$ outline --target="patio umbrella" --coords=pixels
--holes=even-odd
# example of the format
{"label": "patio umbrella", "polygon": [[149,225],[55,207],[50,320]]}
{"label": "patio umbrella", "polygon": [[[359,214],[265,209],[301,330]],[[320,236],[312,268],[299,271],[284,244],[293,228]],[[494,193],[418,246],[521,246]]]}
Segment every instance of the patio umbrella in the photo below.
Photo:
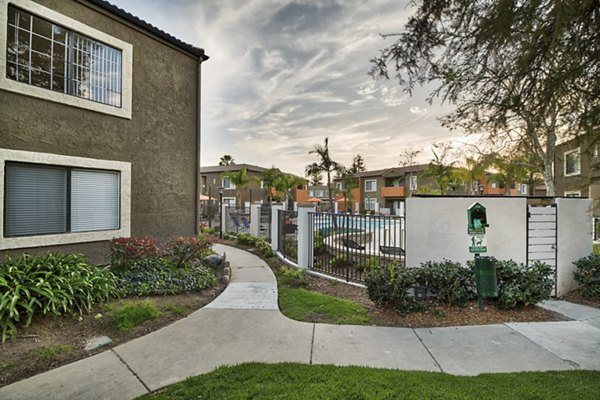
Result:
{"label": "patio umbrella", "polygon": [[305,200],[305,202],[310,203],[318,203],[322,202],[322,200],[318,198],[314,197],[309,197],[309,198]]}
{"label": "patio umbrella", "polygon": [[205,201],[214,200],[214,198],[208,196],[203,194],[200,194],[200,196],[199,200],[201,201]]}

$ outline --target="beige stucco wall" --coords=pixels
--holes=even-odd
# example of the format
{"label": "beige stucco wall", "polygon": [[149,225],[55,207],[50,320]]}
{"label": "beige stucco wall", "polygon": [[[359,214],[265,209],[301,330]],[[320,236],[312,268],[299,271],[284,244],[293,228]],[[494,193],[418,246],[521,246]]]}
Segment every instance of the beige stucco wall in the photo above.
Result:
{"label": "beige stucco wall", "polygon": [[486,207],[489,226],[486,230],[488,252],[481,255],[493,256],[499,259],[511,259],[520,263],[526,263],[526,237],[527,233],[526,198],[487,198],[483,197],[471,198],[418,198],[414,197],[406,200],[406,256],[407,266],[412,267],[417,266],[426,261],[440,261],[446,259],[463,263],[473,259],[474,255],[469,252],[469,236],[467,232],[467,208],[476,201]]}

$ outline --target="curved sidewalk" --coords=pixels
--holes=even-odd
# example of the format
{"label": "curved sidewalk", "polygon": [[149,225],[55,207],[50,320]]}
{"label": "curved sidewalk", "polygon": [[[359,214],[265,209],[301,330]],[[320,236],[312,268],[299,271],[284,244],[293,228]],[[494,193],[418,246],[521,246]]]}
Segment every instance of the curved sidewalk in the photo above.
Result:
{"label": "curved sidewalk", "polygon": [[253,361],[273,363],[280,362],[296,362],[314,364],[357,365],[398,369],[435,371],[464,375],[471,375],[488,372],[503,372],[581,369],[600,369],[600,310],[558,301],[547,302],[543,305],[575,319],[571,321],[535,323],[514,323],[483,326],[419,329],[319,324],[298,322],[284,317],[278,310],[276,280],[270,268],[259,258],[245,251],[217,244],[214,248],[221,253],[226,252],[232,268],[232,279],[227,289],[209,305],[162,329],[107,351],[0,389],[0,399],[129,399],[192,376],[208,372],[221,365]]}

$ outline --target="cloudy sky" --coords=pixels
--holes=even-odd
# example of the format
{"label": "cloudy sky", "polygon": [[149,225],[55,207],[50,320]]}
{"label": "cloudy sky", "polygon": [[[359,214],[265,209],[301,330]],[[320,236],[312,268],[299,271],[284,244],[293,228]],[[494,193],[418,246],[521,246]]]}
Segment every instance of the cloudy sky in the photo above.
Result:
{"label": "cloudy sky", "polygon": [[223,154],[231,154],[237,163],[249,163],[269,167],[273,165],[285,171],[303,175],[304,166],[318,159],[307,152],[328,135],[332,158],[349,166],[354,155],[361,153],[369,170],[398,166],[400,152],[409,148],[424,149],[419,161],[427,162],[431,159],[430,145],[435,140],[463,142],[467,140],[458,132],[451,132],[440,126],[437,118],[450,110],[437,102],[430,106],[426,101],[428,89],[420,90],[411,97],[407,96],[394,81],[374,81],[369,75],[370,61],[390,40],[383,40],[379,34],[399,32],[412,12],[407,0],[278,1],[274,0],[110,0],[115,4],[188,43],[204,48],[210,59],[203,65],[202,144],[202,165],[215,165]]}

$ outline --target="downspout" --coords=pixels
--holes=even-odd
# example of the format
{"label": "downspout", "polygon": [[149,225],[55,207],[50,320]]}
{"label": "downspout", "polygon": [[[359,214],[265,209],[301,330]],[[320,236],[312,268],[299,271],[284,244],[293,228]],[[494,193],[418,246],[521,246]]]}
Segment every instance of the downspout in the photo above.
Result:
{"label": "downspout", "polygon": [[199,55],[197,65],[197,107],[196,114],[197,112],[196,125],[196,154],[195,198],[195,226],[194,231],[196,235],[200,232],[200,206],[201,184],[200,168],[201,164],[200,160],[201,156],[201,74],[201,66],[204,59],[204,55]]}

